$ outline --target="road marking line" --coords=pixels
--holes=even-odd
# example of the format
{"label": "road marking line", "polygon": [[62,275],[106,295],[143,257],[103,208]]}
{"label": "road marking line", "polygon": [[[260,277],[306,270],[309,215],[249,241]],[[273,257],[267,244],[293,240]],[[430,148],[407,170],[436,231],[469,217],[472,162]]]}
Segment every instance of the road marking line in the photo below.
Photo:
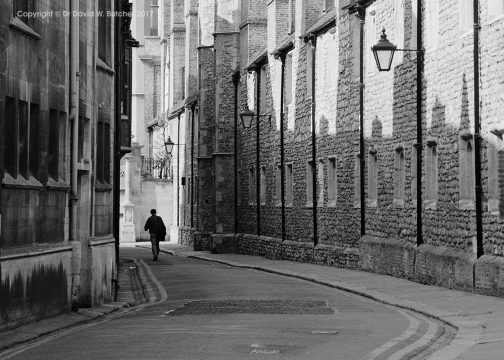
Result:
{"label": "road marking line", "polygon": [[143,260],[139,259],[138,260],[139,262],[147,273],[149,275],[150,279],[154,284],[157,288],[159,292],[161,297],[160,301],[162,302],[166,301],[167,297],[167,295],[166,291],[162,285],[157,279],[152,272],[150,268]]}
{"label": "road marking line", "polygon": [[390,349],[391,348],[396,345],[400,342],[410,337],[416,333],[420,325],[418,319],[399,309],[396,309],[397,311],[408,319],[410,323],[406,331],[394,339],[384,344],[366,356],[363,360],[373,360]]}
{"label": "road marking line", "polygon": [[397,352],[392,355],[388,360],[399,360],[405,355],[411,352],[424,346],[428,345],[429,342],[433,340],[437,332],[438,326],[434,321],[428,321],[429,326],[427,331],[421,338]]}

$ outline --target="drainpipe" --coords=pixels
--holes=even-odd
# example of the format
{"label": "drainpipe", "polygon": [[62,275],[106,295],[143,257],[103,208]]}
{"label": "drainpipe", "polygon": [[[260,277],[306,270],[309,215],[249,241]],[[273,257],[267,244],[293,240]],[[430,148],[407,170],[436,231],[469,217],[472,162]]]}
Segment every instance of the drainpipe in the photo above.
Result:
{"label": "drainpipe", "polygon": [[479,258],[484,254],[483,245],[482,199],[481,168],[481,149],[480,114],[480,101],[479,88],[480,84],[479,61],[479,32],[481,28],[479,21],[479,0],[474,0],[473,4],[474,28],[474,111],[475,115],[474,126],[475,170],[475,194],[476,198],[475,205],[476,216],[477,256]]}
{"label": "drainpipe", "polygon": [[261,66],[258,65],[255,70],[257,78],[256,87],[256,105],[257,109],[256,120],[256,179],[256,208],[257,230],[257,237],[261,236],[261,232],[260,195],[260,138],[260,100],[261,78]]}
{"label": "drainpipe", "polygon": [[190,209],[191,213],[190,216],[190,220],[191,232],[194,226],[194,194],[193,196],[194,188],[194,149],[195,127],[194,121],[195,111],[195,106],[194,102],[191,106],[191,177],[190,200]]}
{"label": "drainpipe", "polygon": [[286,55],[282,53],[281,58],[281,85],[280,108],[280,164],[281,168],[280,172],[281,180],[281,233],[282,245],[285,240],[286,229],[285,218],[285,179],[284,156],[284,98],[285,76],[285,67]]}
{"label": "drainpipe", "polygon": [[[81,253],[81,245],[77,235],[77,214],[78,192],[77,172],[78,152],[78,130],[79,108],[79,80],[80,76],[79,69],[79,17],[73,15],[70,19],[70,80],[70,97],[69,120],[71,124],[71,148],[70,171],[70,181],[71,185],[69,203],[69,241],[72,247],[71,272],[72,270],[72,306],[75,307],[80,291]],[[70,0],[70,12],[78,10],[78,0]]]}
{"label": "drainpipe", "polygon": [[233,74],[232,79],[234,86],[234,231],[235,235],[237,234],[238,224],[238,161],[237,157],[238,151],[238,107],[239,107],[238,100],[238,88],[240,80],[240,74],[239,70]]}
{"label": "drainpipe", "polygon": [[423,71],[423,64],[424,58],[423,53],[422,30],[422,1],[417,1],[417,42],[416,47],[418,51],[417,54],[417,100],[416,98],[417,116],[417,142],[415,145],[416,149],[417,173],[416,183],[417,201],[417,237],[416,241],[418,246],[423,245],[422,212],[422,143],[423,139],[422,128],[422,99],[423,85],[422,81]]}
{"label": "drainpipe", "polygon": [[315,99],[316,95],[316,75],[316,39],[315,35],[311,35],[310,40],[312,56],[312,77],[311,81],[312,93],[311,107],[312,129],[311,135],[312,145],[312,181],[313,185],[312,189],[313,197],[313,242],[314,248],[318,243],[317,215],[317,194],[316,190],[317,186],[317,173],[316,150],[316,103]]}
{"label": "drainpipe", "polygon": [[366,8],[359,5],[356,7],[360,21],[360,63],[359,67],[360,79],[359,93],[360,98],[359,103],[359,123],[360,129],[359,140],[360,182],[360,209],[361,219],[360,223],[361,227],[361,236],[365,236],[366,232],[365,213],[366,208],[365,199],[365,185],[364,181],[365,177],[365,158],[364,153],[365,153],[364,130],[364,91],[365,87],[364,82],[364,40],[365,22]]}
{"label": "drainpipe", "polygon": [[[177,231],[179,230],[180,220],[180,180],[181,182],[180,173],[180,163],[179,165],[180,157],[180,120],[181,114],[180,112],[177,116],[177,169]],[[179,239],[179,243],[180,241],[182,239]]]}

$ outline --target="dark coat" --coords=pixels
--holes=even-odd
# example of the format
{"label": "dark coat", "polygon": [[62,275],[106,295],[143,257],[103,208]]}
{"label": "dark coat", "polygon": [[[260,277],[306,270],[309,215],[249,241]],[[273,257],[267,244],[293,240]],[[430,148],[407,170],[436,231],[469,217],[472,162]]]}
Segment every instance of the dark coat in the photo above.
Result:
{"label": "dark coat", "polygon": [[144,227],[144,230],[149,230],[149,233],[152,234],[158,235],[164,239],[164,237],[166,234],[166,228],[161,217],[156,215],[151,215],[147,220]]}

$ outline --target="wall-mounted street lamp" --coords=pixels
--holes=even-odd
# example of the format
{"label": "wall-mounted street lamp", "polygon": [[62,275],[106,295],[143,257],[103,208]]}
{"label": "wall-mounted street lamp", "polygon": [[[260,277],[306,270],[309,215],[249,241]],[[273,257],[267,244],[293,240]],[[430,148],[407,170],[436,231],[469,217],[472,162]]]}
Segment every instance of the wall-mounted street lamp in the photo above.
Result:
{"label": "wall-mounted street lamp", "polygon": [[164,143],[165,148],[166,152],[169,156],[171,156],[173,148],[174,145],[176,145],[172,142],[170,137],[168,137],[168,138]]}
{"label": "wall-mounted street lamp", "polygon": [[393,44],[388,40],[384,28],[383,30],[380,39],[377,44],[372,47],[371,49],[374,55],[379,72],[380,71],[390,71],[394,54],[397,49],[397,46]]}
{"label": "wall-mounted street lamp", "polygon": [[269,123],[271,127],[271,115],[265,114],[257,114],[252,111],[253,110],[247,109],[240,113],[240,117],[242,126],[246,129],[250,128],[255,117],[259,119],[259,121],[262,120],[266,119],[270,122]]}

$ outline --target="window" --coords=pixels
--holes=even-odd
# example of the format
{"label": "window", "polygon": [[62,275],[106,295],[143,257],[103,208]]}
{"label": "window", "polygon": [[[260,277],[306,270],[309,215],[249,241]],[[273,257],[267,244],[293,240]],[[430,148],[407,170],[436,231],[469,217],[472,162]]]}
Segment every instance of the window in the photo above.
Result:
{"label": "window", "polygon": [[4,142],[5,146],[4,155],[4,170],[14,178],[17,178],[18,174],[27,179],[31,176],[37,178],[39,174],[40,154],[39,137],[40,139],[39,122],[40,109],[38,104],[32,104],[10,97],[6,97],[5,110],[5,133]]}
{"label": "window", "polygon": [[288,34],[293,34],[295,30],[295,0],[289,0],[289,4],[288,23]]}
{"label": "window", "polygon": [[428,140],[427,143],[425,161],[425,209],[436,209],[437,205],[438,187],[438,163],[437,144],[435,140]]}
{"label": "window", "polygon": [[153,112],[153,118],[156,118],[158,115],[160,98],[159,95],[159,90],[161,86],[160,79],[161,66],[159,65],[154,65],[153,70],[153,102],[152,110]]}
{"label": "window", "polygon": [[276,205],[280,205],[281,201],[281,164],[279,163],[277,163],[276,167],[275,186],[275,197]]}
{"label": "window", "polygon": [[360,208],[361,204],[361,191],[360,186],[361,188],[360,163],[360,157],[358,154],[355,158],[354,171],[354,207]]}
{"label": "window", "polygon": [[324,168],[324,162],[323,160],[319,160],[318,164],[317,173],[318,192],[318,196],[317,205],[319,206],[323,206],[324,202],[324,191],[325,187]]}
{"label": "window", "polygon": [[314,197],[313,188],[313,180],[314,166],[312,161],[308,161],[306,165],[306,206],[309,207],[313,206],[313,195]]}
{"label": "window", "polygon": [[260,201],[261,205],[265,205],[266,203],[266,194],[267,186],[266,169],[265,167],[261,167],[260,174]]}
{"label": "window", "polygon": [[396,149],[394,156],[394,198],[393,202],[394,206],[399,207],[404,206],[405,182],[405,161],[404,150],[402,146],[401,146]]}
{"label": "window", "polygon": [[326,12],[330,10],[335,7],[335,3],[334,5],[335,0],[325,0],[324,3],[324,11]]}
{"label": "window", "polygon": [[473,2],[466,0],[459,0],[459,32],[463,35],[472,32],[473,26]]}
{"label": "window", "polygon": [[65,168],[65,161],[64,154],[65,152],[66,114],[55,109],[50,109],[49,115],[48,160],[48,168],[49,176],[58,181],[65,178],[64,174]]}
{"label": "window", "polygon": [[[406,48],[405,43],[405,0],[395,0],[394,33],[394,38],[395,44],[398,48],[402,49]],[[395,63],[401,63],[403,60],[403,51],[397,51],[394,56]]]}
{"label": "window", "polygon": [[360,43],[360,37],[361,27],[360,18],[354,15],[351,19],[352,41],[352,75],[354,79],[360,79],[360,50],[361,52]]}
{"label": "window", "polygon": [[[285,105],[287,108],[291,105],[292,101],[292,97],[293,89],[292,90],[293,82],[293,69],[292,52],[290,52],[286,55],[285,62],[285,73],[284,84],[285,88],[284,93],[284,97]],[[311,66],[308,66],[309,69],[311,69]],[[311,86],[308,86],[309,89],[311,89]]]}
{"label": "window", "polygon": [[368,155],[368,204],[366,204],[370,207],[377,207],[378,187],[378,171],[376,150],[371,150]]}
{"label": "window", "polygon": [[13,0],[13,17],[17,18],[23,22],[28,26],[33,27],[34,18],[26,16],[27,13],[31,13],[35,12],[35,6],[36,0]]}
{"label": "window", "polygon": [[291,206],[293,205],[293,189],[294,185],[293,170],[293,164],[291,163],[292,164],[287,164],[286,170],[286,195],[285,193],[286,198],[285,201],[286,205]]}
{"label": "window", "polygon": [[459,192],[459,204],[462,210],[470,210],[474,209],[475,190],[474,165],[473,149],[472,134],[465,134],[461,140],[459,146],[459,177],[460,181]]}
{"label": "window", "polygon": [[328,159],[328,188],[327,192],[328,200],[328,205],[335,205],[337,200],[337,173],[336,158],[332,157]]}
{"label": "window", "polygon": [[96,171],[96,177],[97,181],[103,184],[110,184],[111,147],[110,128],[109,120],[103,112],[99,112],[98,119],[97,138]]}
{"label": "window", "polygon": [[29,171],[31,176],[38,178],[39,176],[40,151],[39,142],[40,133],[39,128],[39,121],[40,109],[38,105],[31,103],[30,106],[30,112],[29,139]]}
{"label": "window", "polygon": [[251,73],[247,73],[247,101],[248,109],[252,110],[252,112],[255,108],[255,84],[256,80],[255,76],[256,76],[255,72]]}
{"label": "window", "polygon": [[439,0],[433,0],[426,2],[426,37],[425,41],[426,45],[425,45],[427,50],[432,50],[436,49],[438,45],[439,27]]}
{"label": "window", "polygon": [[145,5],[146,3],[146,13],[145,24],[144,22],[145,27],[144,31],[146,36],[158,36],[158,29],[159,11],[159,7],[158,0],[146,0]]}
{"label": "window", "polygon": [[492,215],[497,215],[504,216],[504,201],[502,201],[504,194],[504,178],[500,173],[500,169],[504,169],[504,143],[501,130],[493,133],[496,136],[491,136],[488,143],[487,153],[488,161],[488,169],[489,173],[488,178],[488,211],[492,213]]}
{"label": "window", "polygon": [[495,19],[500,16],[504,15],[504,0],[487,0],[488,10],[488,19],[491,20]]}
{"label": "window", "polygon": [[[376,35],[376,14],[375,9],[373,5],[368,8],[365,25],[366,35],[365,45],[364,49],[371,49],[371,47],[375,45],[377,36]],[[375,70],[375,60],[372,51],[365,51],[366,57],[365,62],[366,60],[366,74],[370,75],[374,74]]]}
{"label": "window", "polygon": [[260,114],[265,114],[266,110],[267,92],[267,66],[262,66],[260,70],[260,88],[259,95],[260,97],[259,102],[260,108],[259,110]]}
{"label": "window", "polygon": [[98,18],[98,58],[108,65],[111,65],[111,17],[106,15],[106,11],[111,10],[111,5],[110,0],[98,0],[98,9],[101,15]]}
{"label": "window", "polygon": [[249,196],[249,205],[255,204],[257,199],[256,198],[256,182],[255,167],[254,169],[253,167],[249,169],[249,192],[248,190]]}

